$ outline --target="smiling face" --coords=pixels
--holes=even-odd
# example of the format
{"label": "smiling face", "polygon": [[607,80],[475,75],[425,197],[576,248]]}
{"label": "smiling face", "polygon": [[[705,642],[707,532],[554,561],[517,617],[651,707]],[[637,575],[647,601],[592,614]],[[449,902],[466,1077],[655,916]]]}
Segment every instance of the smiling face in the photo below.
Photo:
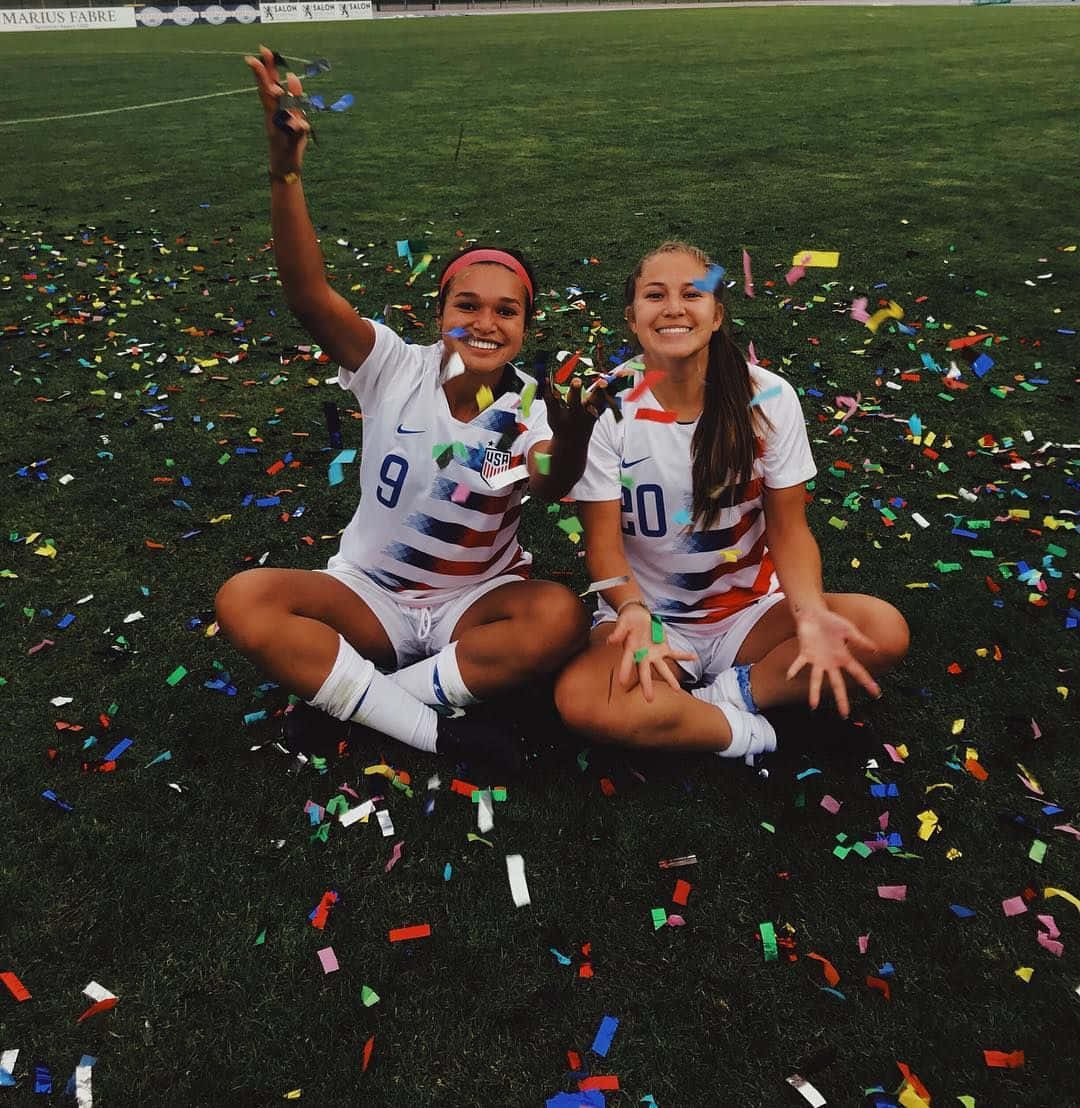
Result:
{"label": "smiling face", "polygon": [[[521,352],[526,328],[526,290],[520,278],[500,264],[482,263],[466,267],[452,277],[444,308],[438,321],[447,347],[459,353],[468,371],[481,374],[498,371]],[[466,332],[464,338],[448,338],[445,333],[460,328]]]}
{"label": "smiling face", "polygon": [[725,310],[714,294],[695,287],[693,282],[706,276],[706,264],[683,250],[659,252],[646,260],[635,283],[633,302],[626,308],[626,319],[647,357],[655,363],[685,360],[706,351],[711,337],[722,325]]}

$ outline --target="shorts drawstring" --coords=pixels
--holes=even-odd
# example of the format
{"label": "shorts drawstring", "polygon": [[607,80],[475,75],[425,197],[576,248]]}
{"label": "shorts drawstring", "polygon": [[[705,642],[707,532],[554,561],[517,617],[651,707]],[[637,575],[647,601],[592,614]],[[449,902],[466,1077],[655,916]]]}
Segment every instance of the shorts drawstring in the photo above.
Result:
{"label": "shorts drawstring", "polygon": [[417,621],[417,637],[421,642],[425,642],[430,637],[432,626],[432,620],[430,608],[424,607],[419,609],[419,613]]}

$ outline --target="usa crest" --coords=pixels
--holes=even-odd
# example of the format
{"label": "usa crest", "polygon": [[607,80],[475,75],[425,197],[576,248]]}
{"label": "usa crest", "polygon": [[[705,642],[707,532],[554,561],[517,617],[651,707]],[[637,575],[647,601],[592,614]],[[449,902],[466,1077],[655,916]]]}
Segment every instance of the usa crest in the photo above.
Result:
{"label": "usa crest", "polygon": [[486,449],[481,473],[482,477],[486,482],[510,469],[511,455],[508,451],[503,451],[494,446],[488,446]]}

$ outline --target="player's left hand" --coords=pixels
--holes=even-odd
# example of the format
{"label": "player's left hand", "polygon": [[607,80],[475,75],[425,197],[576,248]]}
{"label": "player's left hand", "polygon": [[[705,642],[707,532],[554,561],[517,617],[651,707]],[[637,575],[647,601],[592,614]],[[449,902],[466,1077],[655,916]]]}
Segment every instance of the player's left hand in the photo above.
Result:
{"label": "player's left hand", "polygon": [[818,708],[823,678],[827,676],[839,711],[845,719],[849,715],[850,707],[846,685],[843,674],[847,672],[875,698],[881,695],[880,687],[866,668],[851,652],[849,643],[870,651],[876,651],[877,645],[849,620],[825,607],[797,618],[798,654],[787,671],[786,677],[791,681],[806,665],[811,667],[808,696],[810,708]]}
{"label": "player's left hand", "polygon": [[570,443],[587,444],[597,420],[605,407],[606,387],[604,381],[599,381],[585,395],[583,382],[580,377],[573,377],[565,401],[549,380],[544,383],[543,396],[553,437]]}

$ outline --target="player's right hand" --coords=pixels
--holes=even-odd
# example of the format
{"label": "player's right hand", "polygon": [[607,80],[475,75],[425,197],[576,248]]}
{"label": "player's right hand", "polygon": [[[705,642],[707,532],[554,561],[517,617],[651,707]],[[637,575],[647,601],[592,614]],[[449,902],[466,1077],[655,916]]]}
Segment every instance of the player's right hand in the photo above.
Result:
{"label": "player's right hand", "polygon": [[299,172],[311,129],[304,112],[298,108],[280,108],[279,99],[287,92],[294,96],[302,95],[302,85],[296,74],[288,73],[283,86],[274,57],[274,52],[265,46],[260,46],[260,57],[245,56],[245,62],[253,72],[264,111],[264,120],[269,143],[270,171],[276,174]]}

